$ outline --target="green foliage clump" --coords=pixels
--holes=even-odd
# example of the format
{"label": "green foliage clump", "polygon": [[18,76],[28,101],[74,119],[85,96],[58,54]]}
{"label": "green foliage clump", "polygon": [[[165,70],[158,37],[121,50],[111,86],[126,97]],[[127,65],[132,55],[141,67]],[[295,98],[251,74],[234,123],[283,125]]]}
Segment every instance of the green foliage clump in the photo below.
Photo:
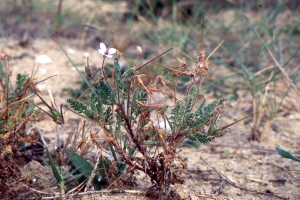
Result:
{"label": "green foliage clump", "polygon": [[[111,75],[112,79],[107,79],[108,76],[102,72],[102,76],[96,76],[100,81],[94,83],[92,91],[86,95],[87,101],[83,102],[73,99],[67,99],[67,102],[71,107],[73,111],[90,120],[98,124],[105,134],[107,138],[114,138],[108,141],[114,150],[113,152],[118,154],[122,161],[124,170],[125,165],[129,167],[132,172],[139,170],[147,174],[156,187],[160,189],[166,188],[171,184],[183,182],[180,175],[186,167],[186,161],[176,153],[176,147],[185,139],[196,140],[204,144],[212,142],[214,138],[224,135],[224,130],[216,126],[219,119],[219,112],[217,108],[227,99],[223,98],[205,105],[205,99],[197,106],[199,92],[199,88],[194,85],[188,88],[187,94],[184,100],[179,100],[176,96],[176,83],[178,76],[170,80],[172,89],[166,89],[175,93],[162,92],[162,90],[150,91],[157,85],[145,86],[142,79],[143,75],[139,74],[137,68],[129,68],[123,75],[121,72],[118,58],[114,58],[114,74]],[[174,100],[174,105],[165,105],[155,100],[154,91],[171,97],[170,102]],[[142,159],[135,155],[132,150],[139,152],[144,157]],[[151,153],[152,149],[161,147],[155,154]],[[167,80],[167,76],[161,75],[159,80]],[[181,168],[175,164],[175,160],[179,160],[181,164]],[[110,167],[111,163],[107,163],[106,169]],[[119,165],[121,165],[120,160],[116,159]],[[172,108],[170,113],[168,113],[169,108]]]}

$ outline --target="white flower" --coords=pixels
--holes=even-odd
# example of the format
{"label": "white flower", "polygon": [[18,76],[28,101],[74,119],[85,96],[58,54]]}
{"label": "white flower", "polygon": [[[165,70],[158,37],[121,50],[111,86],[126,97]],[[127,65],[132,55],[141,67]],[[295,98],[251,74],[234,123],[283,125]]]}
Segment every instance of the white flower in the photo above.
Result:
{"label": "white flower", "polygon": [[100,43],[100,49],[98,50],[99,52],[100,53],[105,56],[111,58],[112,58],[112,54],[114,54],[118,51],[114,48],[111,48],[107,49],[105,44],[104,43]]}

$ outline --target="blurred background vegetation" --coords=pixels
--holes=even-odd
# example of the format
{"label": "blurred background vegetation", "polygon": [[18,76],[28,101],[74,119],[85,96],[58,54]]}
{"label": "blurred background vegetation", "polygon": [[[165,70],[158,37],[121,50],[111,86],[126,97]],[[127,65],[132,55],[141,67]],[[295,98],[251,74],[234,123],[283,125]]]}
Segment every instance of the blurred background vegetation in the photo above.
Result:
{"label": "blurred background vegetation", "polygon": [[[203,93],[210,94],[217,98],[224,96],[228,97],[233,101],[244,97],[249,99],[251,106],[246,112],[251,113],[260,111],[259,115],[251,120],[255,129],[261,126],[264,130],[280,110],[291,89],[291,84],[286,82],[286,78],[275,64],[275,59],[286,72],[291,81],[296,85],[299,79],[299,67],[300,59],[299,55],[300,45],[300,21],[299,14],[300,2],[296,0],[282,0],[278,1],[268,0],[250,1],[242,0],[238,1],[230,0],[225,1],[215,0],[194,1],[190,0],[177,0],[163,1],[159,0],[119,1],[103,1],[91,0],[87,1],[71,0],[5,0],[0,3],[1,34],[4,41],[13,39],[18,40],[20,45],[25,48],[30,48],[30,41],[38,38],[48,40],[61,40],[65,39],[79,48],[91,47],[95,49],[99,49],[99,43],[103,42],[124,52],[123,60],[128,65],[134,65],[138,55],[136,48],[137,44],[142,47],[144,61],[170,47],[169,42],[191,57],[196,60],[200,49],[203,13],[205,12],[203,49],[209,55],[222,40],[226,39],[225,43],[213,55],[210,59],[210,66],[211,76],[206,80],[206,84],[202,87]],[[196,63],[175,49],[161,58],[158,62],[165,66],[172,67],[178,66],[177,58],[186,58],[187,63],[191,68],[195,67]],[[146,79],[152,79],[162,68],[152,65],[146,67],[147,75]],[[273,53],[273,60],[267,50]],[[183,90],[186,85],[183,80],[182,86]],[[293,105],[288,105],[289,109],[293,110]]]}

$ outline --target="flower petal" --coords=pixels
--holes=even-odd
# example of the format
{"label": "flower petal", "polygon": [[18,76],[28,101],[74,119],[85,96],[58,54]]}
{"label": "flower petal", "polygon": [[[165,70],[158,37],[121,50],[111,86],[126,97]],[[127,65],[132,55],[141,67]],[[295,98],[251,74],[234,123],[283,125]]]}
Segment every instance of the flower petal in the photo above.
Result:
{"label": "flower petal", "polygon": [[117,50],[115,48],[111,48],[108,50],[108,54],[115,54]]}
{"label": "flower petal", "polygon": [[104,55],[107,57],[112,58],[112,55],[106,54],[108,55]]}
{"label": "flower petal", "polygon": [[106,45],[104,43],[100,43],[100,49],[106,51]]}
{"label": "flower petal", "polygon": [[105,55],[106,50],[102,49],[98,49],[98,52],[103,55]]}

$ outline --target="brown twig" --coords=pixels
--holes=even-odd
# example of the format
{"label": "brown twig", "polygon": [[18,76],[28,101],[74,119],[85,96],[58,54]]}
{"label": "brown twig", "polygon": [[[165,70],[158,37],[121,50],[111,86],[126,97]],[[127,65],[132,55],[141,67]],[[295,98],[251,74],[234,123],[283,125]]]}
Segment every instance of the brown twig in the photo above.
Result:
{"label": "brown twig", "polygon": [[[137,169],[141,171],[144,171],[143,168],[134,164],[131,159],[128,158],[126,152],[124,152],[124,151],[114,139],[112,142],[111,140],[111,144],[115,147],[116,152],[121,156],[125,163],[131,166],[135,166],[135,169]],[[111,137],[111,135],[108,130],[106,126],[99,120],[99,124],[100,126],[104,131],[107,136]]]}
{"label": "brown twig", "polygon": [[134,70],[135,72],[139,70],[143,67],[145,66],[154,60],[160,57],[166,53],[173,49],[174,48],[171,48],[166,51],[160,54],[147,62],[142,65],[138,67]]}
{"label": "brown twig", "polygon": [[98,155],[96,163],[92,172],[91,175],[90,175],[85,188],[84,191],[84,192],[88,192],[87,191],[91,183],[95,176],[96,172],[98,168],[98,165],[100,161],[100,157],[102,156],[102,152],[101,154],[99,149],[97,152],[97,156]]}
{"label": "brown twig", "polygon": [[118,105],[124,120],[127,126],[127,128],[128,132],[134,143],[137,147],[138,149],[148,161],[151,160],[149,156],[146,154],[146,150],[145,149],[140,143],[135,136],[132,129],[132,126],[131,126],[129,118],[126,116],[125,111],[123,105],[124,104],[120,104]]}
{"label": "brown twig", "polygon": [[[107,188],[107,190],[111,188],[110,187],[114,185],[114,183],[115,183],[121,178],[125,175],[125,173],[121,175],[112,182]],[[129,171],[133,170],[135,166],[132,167],[132,168],[127,171]]]}

